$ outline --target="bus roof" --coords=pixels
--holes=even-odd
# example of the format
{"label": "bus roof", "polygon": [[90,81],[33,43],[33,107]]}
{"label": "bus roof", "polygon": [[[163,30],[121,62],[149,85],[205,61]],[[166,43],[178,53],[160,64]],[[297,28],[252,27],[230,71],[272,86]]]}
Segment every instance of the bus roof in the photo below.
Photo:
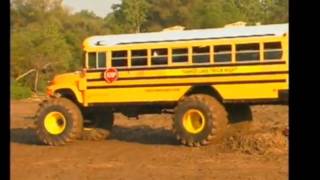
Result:
{"label": "bus roof", "polygon": [[87,38],[84,42],[84,46],[111,46],[125,44],[143,43],[160,42],[176,41],[195,40],[206,39],[229,38],[243,37],[258,36],[278,36],[288,32],[288,24],[273,24],[271,25],[248,26],[242,27],[219,28],[209,29],[199,29],[179,31],[170,31],[152,32],[144,33],[128,34],[108,35],[94,36]]}

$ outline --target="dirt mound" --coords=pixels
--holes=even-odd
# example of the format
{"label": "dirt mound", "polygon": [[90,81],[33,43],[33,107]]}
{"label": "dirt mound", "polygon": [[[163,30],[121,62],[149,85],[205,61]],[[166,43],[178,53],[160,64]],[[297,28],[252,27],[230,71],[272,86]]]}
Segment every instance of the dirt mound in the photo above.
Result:
{"label": "dirt mound", "polygon": [[245,124],[238,123],[239,125],[236,124],[231,127],[229,134],[225,139],[223,144],[224,148],[228,149],[232,151],[239,151],[248,154],[284,154],[288,152],[288,106],[275,105],[273,106],[267,106],[253,106],[251,107],[253,118],[254,120]]}
{"label": "dirt mound", "polygon": [[246,134],[237,134],[226,139],[224,143],[224,144],[227,148],[231,150],[238,151],[249,154],[283,154],[288,152],[288,138],[280,131],[276,131],[274,132],[262,132]]}

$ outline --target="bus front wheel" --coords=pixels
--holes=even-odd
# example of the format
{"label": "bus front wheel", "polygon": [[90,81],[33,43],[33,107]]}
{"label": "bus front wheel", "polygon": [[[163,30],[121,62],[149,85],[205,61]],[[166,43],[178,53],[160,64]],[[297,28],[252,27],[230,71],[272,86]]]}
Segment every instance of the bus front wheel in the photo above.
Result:
{"label": "bus front wheel", "polygon": [[75,140],[80,136],[82,131],[83,125],[83,118],[81,113],[77,105],[72,102],[70,99],[62,98],[51,98],[42,102],[35,116],[36,120],[35,124],[36,126],[36,132],[40,140],[44,143],[50,145],[62,145]]}

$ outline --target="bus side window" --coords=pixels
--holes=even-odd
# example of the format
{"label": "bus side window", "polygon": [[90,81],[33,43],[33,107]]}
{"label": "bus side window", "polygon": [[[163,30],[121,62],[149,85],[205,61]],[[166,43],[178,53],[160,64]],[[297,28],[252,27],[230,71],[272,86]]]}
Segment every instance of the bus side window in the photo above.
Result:
{"label": "bus side window", "polygon": [[127,53],[127,51],[112,51],[112,67],[124,67],[128,66]]}
{"label": "bus side window", "polygon": [[131,65],[134,66],[147,66],[147,50],[132,50],[131,53]]}
{"label": "bus side window", "polygon": [[168,63],[168,50],[166,49],[152,49],[151,54],[152,55],[151,62],[152,65],[167,65]]}
{"label": "bus side window", "polygon": [[192,48],[193,58],[193,63],[209,63],[210,61],[210,51],[209,46],[204,46],[206,47],[194,47]]}
{"label": "bus side window", "polygon": [[231,49],[231,45],[217,45],[215,46],[214,47],[214,62],[217,63],[222,63],[231,62],[232,59],[231,52],[232,54]]}
{"label": "bus side window", "polygon": [[96,68],[96,52],[89,52],[88,55],[88,63],[89,69],[92,69]]}
{"label": "bus side window", "polygon": [[172,62],[175,63],[187,63],[188,61],[188,49],[186,48],[181,48],[177,49],[172,49]]}
{"label": "bus side window", "polygon": [[264,60],[279,60],[282,58],[282,54],[283,52],[282,51],[281,42],[271,42],[269,43],[264,43]]}
{"label": "bus side window", "polygon": [[98,68],[105,68],[106,66],[106,53],[104,52],[99,52],[98,55]]}
{"label": "bus side window", "polygon": [[259,43],[252,43],[248,44],[240,44],[236,45],[236,61],[258,61],[260,60],[260,56]]}

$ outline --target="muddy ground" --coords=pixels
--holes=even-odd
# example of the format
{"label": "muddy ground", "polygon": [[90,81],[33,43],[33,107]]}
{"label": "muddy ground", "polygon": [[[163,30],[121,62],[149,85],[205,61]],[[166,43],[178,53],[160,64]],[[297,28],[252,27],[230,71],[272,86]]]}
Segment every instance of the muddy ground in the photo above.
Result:
{"label": "muddy ground", "polygon": [[225,136],[220,144],[194,148],[186,147],[178,143],[171,131],[171,121],[170,116],[149,115],[143,117],[139,120],[129,120],[120,115],[116,115],[115,125],[111,139],[96,142],[88,141],[78,141],[65,146],[54,147],[43,145],[38,141],[33,128],[33,116],[37,108],[37,102],[29,100],[11,101],[11,179],[15,180],[54,179],[80,180],[85,179],[92,180],[125,179],[192,179],[211,180],[258,179],[283,180],[288,179],[288,138],[282,131],[288,127],[288,106],[278,105],[252,106],[252,121],[234,122],[229,127]]}

